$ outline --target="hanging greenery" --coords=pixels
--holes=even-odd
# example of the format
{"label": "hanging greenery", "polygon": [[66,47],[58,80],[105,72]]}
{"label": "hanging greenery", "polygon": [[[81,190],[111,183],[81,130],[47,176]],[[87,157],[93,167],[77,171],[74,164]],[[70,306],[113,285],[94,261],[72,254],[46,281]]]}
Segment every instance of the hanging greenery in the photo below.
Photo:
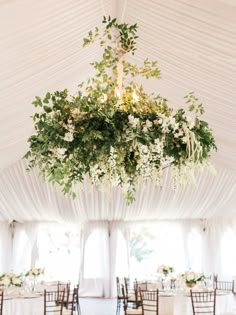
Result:
{"label": "hanging greenery", "polygon": [[124,58],[128,54],[134,54],[136,49],[137,31],[137,24],[131,25],[124,23],[119,23],[114,19],[104,17],[103,22],[104,26],[103,31],[97,28],[84,39],[84,47],[98,41],[104,49],[102,59],[91,64],[97,72],[93,77],[80,84],[78,93],[74,96],[70,96],[67,89],[52,93],[48,92],[44,98],[36,97],[33,103],[35,107],[40,107],[40,111],[35,113],[33,117],[35,132],[29,139],[30,148],[25,156],[29,161],[29,167],[37,167],[48,181],[59,185],[65,194],[69,193],[75,196],[76,184],[84,181],[85,175],[89,177],[92,183],[100,187],[121,186],[129,204],[134,201],[136,191],[141,182],[151,178],[156,184],[161,185],[163,169],[167,167],[172,167],[172,176],[174,185],[181,183],[188,183],[192,176],[193,170],[202,165],[209,159],[211,150],[216,148],[214,138],[207,122],[199,118],[204,111],[203,107],[192,92],[185,97],[189,110],[195,114],[193,118],[188,117],[182,108],[175,111],[168,106],[167,100],[159,95],[149,95],[140,84],[136,82],[135,77],[153,78],[160,79],[160,72],[157,62],[146,59],[141,66],[129,62]]}

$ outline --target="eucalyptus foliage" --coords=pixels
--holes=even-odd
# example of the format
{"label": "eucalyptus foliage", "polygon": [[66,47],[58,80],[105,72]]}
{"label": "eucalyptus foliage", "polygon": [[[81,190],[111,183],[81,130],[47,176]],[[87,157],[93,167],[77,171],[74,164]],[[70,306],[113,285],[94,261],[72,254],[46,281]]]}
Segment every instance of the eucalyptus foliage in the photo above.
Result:
{"label": "eucalyptus foliage", "polygon": [[161,184],[162,172],[165,167],[171,167],[174,185],[178,183],[186,183],[192,175],[193,169],[202,165],[209,159],[211,150],[216,148],[214,138],[207,122],[200,119],[200,115],[205,111],[195,95],[191,93],[185,97],[189,110],[194,114],[193,118],[188,117],[182,108],[175,111],[168,106],[168,100],[157,94],[149,95],[135,79],[140,76],[146,79],[153,78],[160,79],[160,70],[156,61],[146,59],[141,66],[125,61],[126,54],[134,54],[136,49],[137,33],[137,24],[131,25],[124,23],[119,23],[114,19],[104,17],[102,30],[98,28],[89,32],[84,41],[84,47],[98,41],[103,48],[102,59],[91,64],[97,72],[93,77],[80,84],[76,95],[71,96],[67,89],[52,93],[48,92],[44,98],[36,96],[33,105],[41,109],[33,116],[35,132],[29,139],[30,148],[25,156],[29,161],[29,167],[38,167],[41,172],[47,180],[60,186],[65,194],[69,193],[75,196],[76,185],[88,176],[92,183],[100,187],[121,186],[129,204],[134,200],[136,191],[141,182],[147,179],[152,179],[156,184]]}

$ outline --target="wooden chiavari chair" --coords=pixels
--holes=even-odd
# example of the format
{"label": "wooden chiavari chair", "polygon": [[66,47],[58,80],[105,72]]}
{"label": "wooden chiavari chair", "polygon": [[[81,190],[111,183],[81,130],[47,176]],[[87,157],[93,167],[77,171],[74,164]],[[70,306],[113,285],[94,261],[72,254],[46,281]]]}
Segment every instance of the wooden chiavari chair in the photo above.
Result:
{"label": "wooden chiavari chair", "polygon": [[143,315],[143,312],[141,307],[135,308],[130,308],[128,307],[128,303],[127,296],[125,294],[125,288],[123,284],[122,283],[121,287],[123,299],[124,313],[124,315]]}
{"label": "wooden chiavari chair", "polygon": [[78,292],[78,287],[75,287],[72,294],[65,302],[65,310],[63,310],[63,315],[79,315],[80,313],[79,303]]}
{"label": "wooden chiavari chair", "polygon": [[124,278],[124,284],[125,296],[127,300],[128,305],[129,304],[131,304],[135,307],[139,307],[137,305],[137,297],[135,293],[135,290],[131,290],[130,287],[130,280],[128,278]]}
{"label": "wooden chiavari chair", "polygon": [[192,305],[193,315],[203,314],[208,315],[215,315],[216,297],[216,290],[207,292],[198,292],[190,290],[190,293]]}
{"label": "wooden chiavari chair", "polygon": [[66,306],[66,301],[68,301],[70,297],[70,282],[64,282],[58,281],[57,286],[57,291],[59,292],[64,290],[65,291],[64,298],[64,306]]}
{"label": "wooden chiavari chair", "polygon": [[216,281],[215,283],[215,287],[213,287],[217,290],[220,290],[234,292],[234,281]]}
{"label": "wooden chiavari chair", "polygon": [[44,315],[62,315],[62,313],[64,302],[65,290],[59,291],[50,291],[44,290]]}
{"label": "wooden chiavari chair", "polygon": [[120,308],[123,300],[123,296],[121,291],[121,287],[120,278],[118,277],[116,277],[116,281],[117,297],[117,303],[116,314],[118,315],[120,312]]}
{"label": "wooden chiavari chair", "polygon": [[0,315],[4,314],[3,313],[3,302],[4,298],[3,300],[4,296],[4,291],[0,289]]}
{"label": "wooden chiavari chair", "polygon": [[146,290],[140,290],[141,303],[142,307],[143,315],[147,314],[150,315],[159,315],[159,291],[158,289],[154,291]]}

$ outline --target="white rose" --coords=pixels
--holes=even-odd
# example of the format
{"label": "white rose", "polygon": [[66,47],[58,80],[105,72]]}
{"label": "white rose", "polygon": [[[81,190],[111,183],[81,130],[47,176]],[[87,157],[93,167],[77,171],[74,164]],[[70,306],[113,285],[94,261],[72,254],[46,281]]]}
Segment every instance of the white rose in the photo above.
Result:
{"label": "white rose", "polygon": [[4,277],[1,282],[4,286],[9,286],[11,282],[10,278],[6,277]]}
{"label": "white rose", "polygon": [[21,279],[19,277],[15,277],[13,278],[12,279],[12,283],[15,285],[21,285]]}
{"label": "white rose", "polygon": [[6,275],[10,278],[15,277],[15,274],[14,273],[10,273]]}
{"label": "white rose", "polygon": [[191,281],[195,279],[195,274],[192,272],[191,272],[187,274],[186,279],[187,281]]}

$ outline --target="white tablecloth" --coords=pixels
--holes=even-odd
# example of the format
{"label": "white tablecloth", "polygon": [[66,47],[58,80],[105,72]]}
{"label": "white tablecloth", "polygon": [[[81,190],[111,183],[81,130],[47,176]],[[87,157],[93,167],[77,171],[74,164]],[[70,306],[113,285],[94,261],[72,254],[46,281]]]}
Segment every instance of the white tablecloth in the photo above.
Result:
{"label": "white tablecloth", "polygon": [[3,303],[3,314],[6,315],[42,315],[43,313],[43,298],[42,296],[39,296],[35,297],[31,297],[33,298],[28,297],[26,298],[22,297],[5,299]]}
{"label": "white tablecloth", "polygon": [[[186,295],[180,293],[175,295],[174,293],[172,296],[168,296],[167,297],[168,293],[166,293],[166,296],[160,295],[159,300],[159,304],[160,310],[159,315],[189,315],[193,314],[192,309],[191,299],[190,296],[184,296]],[[232,293],[219,293],[216,297],[216,315],[223,315],[228,312],[232,312],[234,308],[234,298]],[[148,314],[143,314],[146,315]]]}
{"label": "white tablecloth", "polygon": [[44,300],[43,293],[44,289],[52,291],[57,291],[57,283],[44,283],[42,284],[36,284],[36,292],[29,292],[24,290],[24,288],[10,288],[4,292],[3,315],[42,315],[44,310]]}

